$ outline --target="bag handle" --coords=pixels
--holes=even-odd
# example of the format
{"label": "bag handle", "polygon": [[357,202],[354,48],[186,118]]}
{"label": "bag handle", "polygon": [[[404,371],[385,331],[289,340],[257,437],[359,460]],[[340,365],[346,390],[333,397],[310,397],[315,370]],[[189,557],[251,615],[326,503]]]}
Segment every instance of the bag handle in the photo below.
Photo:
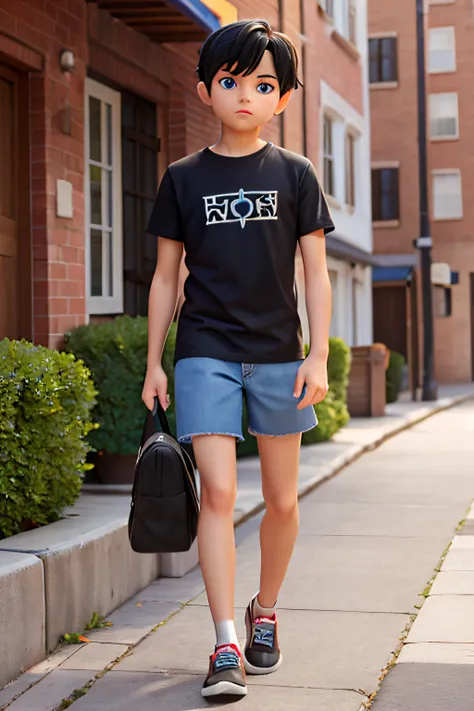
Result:
{"label": "bag handle", "polygon": [[142,447],[150,436],[161,429],[166,435],[173,436],[169,424],[166,414],[159,401],[158,397],[155,396],[154,401],[154,406],[152,411],[148,410],[142,435],[141,446]]}

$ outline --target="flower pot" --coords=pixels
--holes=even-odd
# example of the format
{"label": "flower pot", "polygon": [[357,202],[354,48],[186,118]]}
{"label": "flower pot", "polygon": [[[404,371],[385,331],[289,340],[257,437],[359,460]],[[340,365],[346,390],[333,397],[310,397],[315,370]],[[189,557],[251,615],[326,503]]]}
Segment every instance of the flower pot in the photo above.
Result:
{"label": "flower pot", "polygon": [[128,455],[114,454],[105,453],[95,453],[90,459],[94,463],[95,469],[101,484],[108,485],[122,485],[133,484],[134,476],[134,471],[137,455],[132,454]]}

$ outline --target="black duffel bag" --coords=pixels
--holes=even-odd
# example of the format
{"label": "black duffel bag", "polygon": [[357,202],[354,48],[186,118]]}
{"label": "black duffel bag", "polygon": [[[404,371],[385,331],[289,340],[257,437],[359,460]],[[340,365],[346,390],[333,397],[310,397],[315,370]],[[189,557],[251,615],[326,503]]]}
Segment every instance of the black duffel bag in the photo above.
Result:
{"label": "black duffel bag", "polygon": [[[153,412],[148,412],[135,469],[130,515],[128,525],[129,538],[132,549],[140,553],[158,553],[181,552],[189,550],[197,534],[199,507],[194,465],[188,453],[172,436],[166,414],[156,398]],[[157,414],[162,430],[158,432],[155,422]]]}

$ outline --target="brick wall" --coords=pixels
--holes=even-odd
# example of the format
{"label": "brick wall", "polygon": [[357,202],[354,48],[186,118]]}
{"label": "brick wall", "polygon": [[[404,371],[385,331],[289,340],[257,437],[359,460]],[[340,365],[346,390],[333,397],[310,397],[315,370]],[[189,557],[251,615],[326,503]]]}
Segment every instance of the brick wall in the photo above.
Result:
{"label": "brick wall", "polygon": [[400,197],[400,225],[392,227],[374,226],[374,251],[380,253],[405,253],[413,250],[412,243],[419,230],[419,193],[418,170],[417,116],[416,27],[416,8],[412,0],[399,0],[395,3],[369,0],[369,34],[388,32],[398,32],[398,88],[386,89],[371,89],[372,153],[372,161],[376,163],[387,161],[400,161],[399,183]]}
{"label": "brick wall", "polygon": [[[31,127],[31,187],[33,262],[33,324],[35,341],[47,345],[56,345],[63,332],[85,320],[84,277],[85,252],[84,248],[83,151],[83,89],[85,72],[86,44],[85,3],[81,0],[69,0],[61,2],[26,0],[4,0],[0,16],[0,26],[18,42],[43,56],[44,72],[31,74],[30,85]],[[57,219],[55,212],[56,179],[70,180],[74,189],[74,219]],[[59,68],[59,53],[65,47],[72,49],[76,57],[76,69],[68,85]],[[61,117],[68,94],[71,110],[71,136],[60,133]]]}

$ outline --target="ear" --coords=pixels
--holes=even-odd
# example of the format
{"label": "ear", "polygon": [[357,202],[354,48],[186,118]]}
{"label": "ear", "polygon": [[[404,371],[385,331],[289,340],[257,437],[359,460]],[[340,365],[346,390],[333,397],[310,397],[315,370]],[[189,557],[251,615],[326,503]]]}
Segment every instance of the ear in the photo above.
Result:
{"label": "ear", "polygon": [[210,107],[212,106],[212,101],[206,86],[202,81],[197,84],[197,92],[199,97],[203,104]]}
{"label": "ear", "polygon": [[294,91],[290,90],[287,92],[281,97],[276,110],[274,115],[278,115],[282,113],[286,108],[287,107],[292,95],[293,92]]}

